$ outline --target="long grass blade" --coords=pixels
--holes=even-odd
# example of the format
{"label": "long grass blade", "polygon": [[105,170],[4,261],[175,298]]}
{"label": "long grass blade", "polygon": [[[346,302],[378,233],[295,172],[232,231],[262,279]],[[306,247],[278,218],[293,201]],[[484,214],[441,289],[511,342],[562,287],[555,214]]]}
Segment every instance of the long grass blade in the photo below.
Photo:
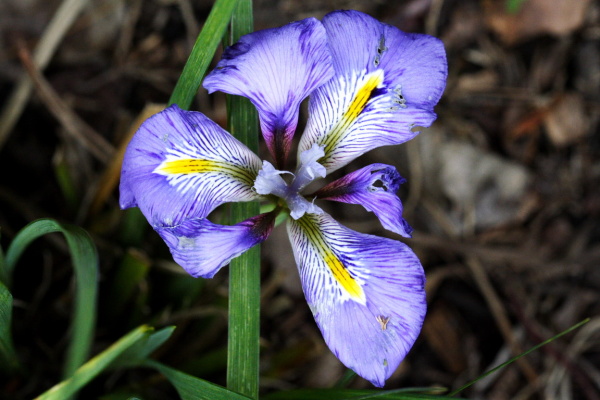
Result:
{"label": "long grass blade", "polygon": [[65,238],[72,257],[72,261],[75,272],[76,284],[75,307],[72,325],[72,337],[63,369],[63,375],[67,377],[73,374],[76,369],[84,363],[89,354],[93,338],[96,318],[97,289],[98,283],[98,257],[96,248],[89,234],[79,227],[61,224],[51,219],[43,219],[32,222],[19,232],[7,250],[5,260],[5,268],[6,282],[10,285],[11,275],[21,255],[32,241],[48,233],[61,232]]}
{"label": "long grass blade", "polygon": [[[254,399],[258,399],[259,365],[259,329],[260,307],[260,248],[256,246],[230,263],[228,354],[227,387]],[[229,131],[237,138],[255,152],[258,150],[258,117],[255,109],[247,99],[237,96],[228,96]],[[253,31],[252,0],[240,0],[232,18],[230,43],[237,41],[239,37]],[[233,204],[231,210],[231,222],[237,222],[260,213],[259,206],[256,202]]]}
{"label": "long grass blade", "polygon": [[263,400],[315,400],[319,399],[336,400],[365,400],[369,399],[380,400],[407,400],[426,399],[433,400],[448,399],[448,397],[435,394],[446,390],[442,388],[407,388],[391,390],[371,390],[341,389],[333,388],[331,389],[301,389],[279,392],[267,395]]}
{"label": "long grass blade", "polygon": [[178,81],[169,101],[169,105],[176,104],[183,109],[189,109],[194,97],[198,90],[207,69],[221,40],[225,33],[233,12],[237,4],[237,0],[217,0],[212,9],[201,32],[198,37]]}
{"label": "long grass blade", "polygon": [[0,371],[9,372],[19,370],[20,366],[16,352],[13,344],[11,332],[12,309],[13,299],[11,294],[6,286],[0,282]]}
{"label": "long grass blade", "polygon": [[146,326],[141,326],[128,334],[115,343],[107,349],[77,369],[72,376],[56,385],[35,399],[36,400],[63,400],[72,396],[102,372],[106,370],[111,364],[114,361],[129,349],[139,343],[143,342],[151,336],[153,328]]}
{"label": "long grass blade", "polygon": [[153,368],[157,370],[167,377],[167,378],[176,389],[182,400],[248,400],[250,398],[207,381],[189,375],[152,360],[148,360],[144,365]]}
{"label": "long grass blade", "polygon": [[474,384],[478,381],[507,366],[508,365],[538,349],[567,334],[577,329],[590,321],[591,319],[587,318],[564,331],[544,341],[524,352],[516,356],[492,369],[486,372],[474,380],[466,384],[454,391],[449,394],[449,396],[454,396]]}

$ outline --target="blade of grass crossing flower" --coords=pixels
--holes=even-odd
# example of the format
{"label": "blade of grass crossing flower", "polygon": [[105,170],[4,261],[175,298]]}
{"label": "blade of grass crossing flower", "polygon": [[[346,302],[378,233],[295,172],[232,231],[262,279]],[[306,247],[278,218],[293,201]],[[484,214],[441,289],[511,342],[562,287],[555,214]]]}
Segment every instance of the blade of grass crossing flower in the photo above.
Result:
{"label": "blade of grass crossing flower", "polygon": [[189,109],[189,108],[199,88],[206,71],[222,38],[225,33],[231,19],[232,14],[237,4],[238,0],[217,0],[214,5],[197,39],[173,92],[169,101],[169,105],[174,104],[178,104],[181,109]]}
{"label": "blade of grass crossing flower", "polygon": [[474,380],[466,384],[449,394],[449,396],[454,396],[477,382],[482,379],[503,368],[519,359],[540,348],[584,325],[590,321],[590,318],[587,318],[564,331],[542,342],[517,356],[516,356],[492,369],[486,372]]}
{"label": "blade of grass crossing flower", "polygon": [[75,308],[71,331],[72,336],[63,370],[63,376],[68,377],[87,359],[92,342],[96,317],[98,258],[96,247],[88,233],[82,229],[74,226],[59,224],[56,220],[42,219],[31,223],[19,232],[7,250],[5,262],[7,279],[9,286],[12,272],[21,255],[30,243],[41,236],[50,233],[59,232],[64,235],[70,252],[75,273],[76,283]]}
{"label": "blade of grass crossing flower", "polygon": [[[230,263],[230,281],[227,384],[227,388],[255,399],[258,398],[259,362],[260,274],[260,246],[256,246]],[[235,137],[255,152],[258,150],[258,117],[255,109],[247,99],[237,96],[228,96],[229,130]],[[232,18],[230,37],[231,44],[241,36],[253,31],[252,0],[240,0]],[[238,222],[259,213],[259,205],[255,202],[233,204],[231,211],[231,222]]]}
{"label": "blade of grass crossing flower", "polygon": [[72,376],[56,385],[35,399],[36,400],[63,400],[69,398],[77,392],[94,378],[109,367],[111,363],[133,346],[148,339],[153,332],[153,328],[146,326],[141,326],[120,339],[106,350],[96,356],[76,370]]}
{"label": "blade of grass crossing flower", "polygon": [[250,398],[209,382],[184,373],[152,360],[148,360],[144,365],[155,369],[165,375],[177,391],[182,400],[248,400]]}
{"label": "blade of grass crossing flower", "polygon": [[19,362],[13,344],[11,332],[12,309],[13,299],[8,289],[4,284],[0,282],[0,371],[6,371],[4,372],[14,371],[20,368]]}

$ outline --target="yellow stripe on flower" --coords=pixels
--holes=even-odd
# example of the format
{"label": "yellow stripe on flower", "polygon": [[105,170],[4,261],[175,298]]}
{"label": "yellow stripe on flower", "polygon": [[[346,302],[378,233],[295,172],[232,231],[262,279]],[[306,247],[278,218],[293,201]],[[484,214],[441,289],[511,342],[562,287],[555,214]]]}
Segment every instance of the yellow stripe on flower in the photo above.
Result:
{"label": "yellow stripe on flower", "polygon": [[333,127],[322,143],[325,147],[325,152],[326,156],[330,153],[341,140],[347,131],[363,111],[371,97],[373,92],[383,83],[384,77],[384,71],[379,69],[366,76],[356,92],[353,99],[341,118]]}
{"label": "yellow stripe on flower", "polygon": [[351,297],[364,303],[365,297],[362,286],[350,275],[348,271],[339,259],[332,252],[328,252],[322,257],[328,266],[337,282],[346,290]]}
{"label": "yellow stripe on flower", "polygon": [[157,169],[157,172],[161,172],[167,174],[183,174],[196,173],[217,172],[221,172],[220,163],[212,160],[192,159],[178,159],[180,160],[167,161],[163,162]]}
{"label": "yellow stripe on flower", "polygon": [[310,214],[309,213],[297,220],[313,247],[328,267],[334,278],[352,299],[364,304],[366,299],[363,288],[349,272],[348,270],[335,254],[327,243],[321,231],[318,227]]}
{"label": "yellow stripe on flower", "polygon": [[253,184],[256,172],[244,168],[238,165],[229,162],[200,159],[177,159],[173,160],[164,160],[153,172],[165,175],[180,175],[202,173],[220,173],[232,176],[253,186]]}

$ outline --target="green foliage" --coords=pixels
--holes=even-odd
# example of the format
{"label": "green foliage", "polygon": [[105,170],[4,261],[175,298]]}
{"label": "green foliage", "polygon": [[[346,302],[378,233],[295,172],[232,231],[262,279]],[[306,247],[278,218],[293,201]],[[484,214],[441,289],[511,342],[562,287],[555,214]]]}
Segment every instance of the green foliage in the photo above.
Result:
{"label": "green foliage", "polygon": [[145,365],[156,369],[166,376],[176,389],[182,400],[247,400],[250,398],[217,385],[181,372],[157,362],[148,360]]}
{"label": "green foliage", "polygon": [[13,302],[12,296],[6,286],[0,282],[0,371],[7,372],[19,370],[19,362],[13,345],[11,333],[12,308]]}
{"label": "green foliage", "polygon": [[280,392],[270,395],[264,397],[264,400],[315,400],[319,399],[336,400],[365,400],[369,399],[384,400],[405,400],[428,399],[432,400],[436,399],[447,399],[449,397],[432,394],[444,390],[442,389],[422,388],[424,389],[413,388],[390,390],[362,390],[340,389],[302,389]]}
{"label": "green foliage", "polygon": [[[230,263],[229,329],[228,333],[227,384],[228,388],[248,396],[254,399],[258,399],[259,379],[259,330],[260,308],[260,246],[256,246]],[[228,128],[233,135],[255,152],[258,150],[258,119],[256,111],[248,99],[237,96],[228,96],[227,100],[229,121]],[[252,0],[240,0],[232,18],[230,39],[232,44],[241,36],[253,31]],[[232,204],[231,210],[231,222],[237,222],[256,215],[260,212],[258,202]]]}
{"label": "green foliage", "polygon": [[21,230],[8,248],[4,262],[0,267],[2,271],[0,275],[6,285],[10,287],[12,273],[21,255],[31,242],[40,237],[50,233],[59,232],[64,235],[70,252],[75,273],[76,283],[75,308],[72,326],[72,339],[70,343],[63,371],[65,377],[70,376],[86,359],[91,348],[96,318],[98,259],[96,247],[88,233],[79,227],[59,223],[51,219],[41,219],[31,223]]}
{"label": "green foliage", "polygon": [[230,21],[233,12],[238,2],[237,0],[217,0],[214,5],[210,13],[186,63],[170,99],[169,104],[176,104],[183,109],[189,109],[190,106],[199,88],[205,73],[224,34]]}
{"label": "green foliage", "polygon": [[63,400],[69,398],[80,390],[94,378],[109,367],[112,363],[129,350],[138,346],[137,350],[141,352],[145,350],[144,344],[149,343],[153,332],[153,328],[146,326],[141,326],[128,334],[119,340],[103,352],[96,356],[76,370],[70,377],[61,382],[39,396],[36,400]]}

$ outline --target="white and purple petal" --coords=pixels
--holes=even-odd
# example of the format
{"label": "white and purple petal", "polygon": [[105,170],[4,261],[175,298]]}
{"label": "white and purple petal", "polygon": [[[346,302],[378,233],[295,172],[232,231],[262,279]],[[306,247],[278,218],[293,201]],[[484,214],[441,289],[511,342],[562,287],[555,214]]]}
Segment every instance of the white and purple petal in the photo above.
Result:
{"label": "white and purple petal", "polygon": [[412,228],[402,216],[403,208],[401,200],[396,193],[404,180],[393,166],[377,163],[365,167],[344,176],[325,186],[314,193],[317,198],[361,205],[367,210],[373,212],[380,220],[384,228],[406,237],[411,237]]}
{"label": "white and purple petal", "polygon": [[317,323],[328,346],[341,362],[376,386],[381,387],[402,361],[414,343],[421,329],[426,310],[425,288],[425,276],[419,260],[411,250],[402,242],[380,237],[358,233],[339,224],[329,215],[323,214],[308,214],[297,220],[288,220],[288,231],[298,266],[305,296]]}
{"label": "white and purple petal", "polygon": [[333,72],[325,31],[321,23],[312,17],[282,27],[258,31],[244,36],[240,40],[225,51],[222,59],[217,66],[204,80],[204,86],[209,92],[220,91],[249,98],[258,109],[262,132],[268,147],[279,168],[283,168],[297,126],[300,103],[316,88],[330,79]]}
{"label": "white and purple petal", "polygon": [[362,154],[376,147],[403,143],[418,134],[416,127],[429,127],[436,117],[433,108],[444,90],[447,73],[446,57],[442,41],[427,35],[405,33],[392,26],[384,24],[365,14],[355,11],[339,11],[328,14],[323,20],[336,73],[335,77],[311,93],[309,105],[309,121],[300,143],[299,152],[306,150],[314,143],[325,146],[325,156],[321,161],[329,173],[345,165]]}
{"label": "white and purple petal", "polygon": [[153,227],[173,226],[191,218],[204,218],[217,206],[226,202],[249,201],[261,198],[252,188],[261,165],[260,159],[244,145],[201,113],[185,111],[174,105],[144,121],[128,146],[124,158],[120,186],[120,204],[122,208],[138,206]]}
{"label": "white and purple petal", "polygon": [[240,255],[255,245],[260,243],[268,237],[274,225],[275,213],[267,213],[250,218],[235,225],[229,226],[215,224],[206,219],[190,219],[176,226],[155,228],[168,246],[175,261],[194,277],[212,278],[217,272],[234,258]]}

